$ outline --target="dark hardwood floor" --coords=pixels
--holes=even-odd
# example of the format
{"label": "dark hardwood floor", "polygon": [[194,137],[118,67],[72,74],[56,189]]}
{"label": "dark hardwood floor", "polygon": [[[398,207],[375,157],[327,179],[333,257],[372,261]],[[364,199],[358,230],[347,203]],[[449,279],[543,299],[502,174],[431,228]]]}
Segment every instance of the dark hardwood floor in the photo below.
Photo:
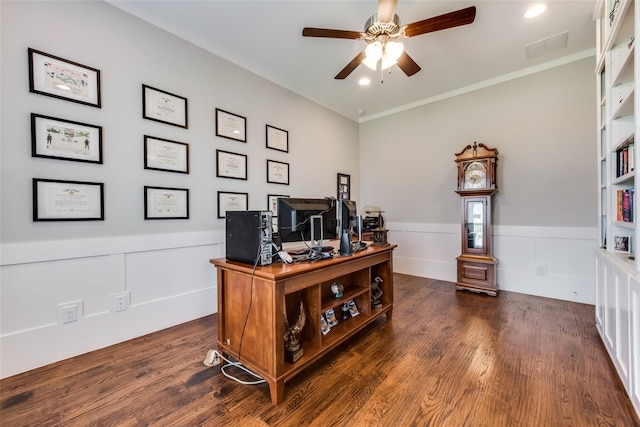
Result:
{"label": "dark hardwood floor", "polygon": [[208,368],[202,364],[208,349],[215,348],[217,323],[214,315],[18,375],[0,381],[0,425],[5,426],[409,426],[533,426],[640,426],[635,414],[595,329],[593,306],[502,291],[497,298],[465,292],[456,292],[452,283],[396,274],[394,315],[392,321],[379,320],[327,357],[286,384],[283,404],[272,406],[267,385],[241,385],[222,375],[219,366]]}

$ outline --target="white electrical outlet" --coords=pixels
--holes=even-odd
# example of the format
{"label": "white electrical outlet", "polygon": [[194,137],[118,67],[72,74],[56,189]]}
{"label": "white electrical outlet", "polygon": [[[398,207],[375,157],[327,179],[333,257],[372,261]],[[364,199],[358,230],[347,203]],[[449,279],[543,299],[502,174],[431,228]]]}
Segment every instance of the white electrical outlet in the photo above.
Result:
{"label": "white electrical outlet", "polygon": [[58,315],[59,323],[63,324],[75,322],[79,319],[77,318],[82,315],[82,301],[74,301],[70,302],[58,304]]}
{"label": "white electrical outlet", "polygon": [[111,295],[112,311],[116,312],[125,310],[128,308],[129,292],[124,292],[120,293]]}
{"label": "white electrical outlet", "polygon": [[547,268],[546,264],[538,264],[536,267],[536,275],[541,276],[545,276],[547,273]]}

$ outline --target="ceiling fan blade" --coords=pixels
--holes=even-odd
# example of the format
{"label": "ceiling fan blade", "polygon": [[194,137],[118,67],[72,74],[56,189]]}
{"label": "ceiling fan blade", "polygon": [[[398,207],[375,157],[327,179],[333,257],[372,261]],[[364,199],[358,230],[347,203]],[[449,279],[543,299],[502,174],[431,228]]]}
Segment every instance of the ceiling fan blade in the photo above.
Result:
{"label": "ceiling fan blade", "polygon": [[408,76],[412,76],[421,70],[421,67],[404,51],[398,59],[397,62],[398,67]]}
{"label": "ceiling fan blade", "polygon": [[378,9],[377,14],[379,22],[393,22],[393,18],[394,18],[397,5],[397,0],[378,0]]}
{"label": "ceiling fan blade", "polygon": [[474,21],[476,13],[476,7],[473,6],[468,8],[463,9],[427,19],[409,24],[405,27],[405,33],[406,37],[411,37],[427,33],[469,24]]}
{"label": "ceiling fan blade", "polygon": [[356,31],[352,31],[329,29],[315,28],[305,27],[302,32],[302,35],[306,37],[319,37],[328,38],[351,39],[361,39],[361,33]]}
{"label": "ceiling fan blade", "polygon": [[335,76],[335,79],[344,79],[356,69],[360,65],[362,61],[365,57],[365,51],[362,51],[348,64]]}

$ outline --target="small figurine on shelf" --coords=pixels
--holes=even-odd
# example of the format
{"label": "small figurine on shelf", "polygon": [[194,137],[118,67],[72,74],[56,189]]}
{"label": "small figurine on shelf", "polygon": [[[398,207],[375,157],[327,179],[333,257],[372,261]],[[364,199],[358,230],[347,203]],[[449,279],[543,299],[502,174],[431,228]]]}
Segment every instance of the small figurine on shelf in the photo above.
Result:
{"label": "small figurine on shelf", "polygon": [[349,308],[349,312],[352,318],[353,317],[354,317],[360,314],[360,313],[354,300],[352,299],[348,301]]}
{"label": "small figurine on shelf", "polygon": [[334,282],[331,286],[331,290],[334,295],[335,298],[340,298],[343,296],[344,286],[336,282]]}
{"label": "small figurine on shelf", "polygon": [[342,320],[347,320],[349,317],[349,307],[348,302],[344,302],[342,306]]}
{"label": "small figurine on shelf", "polygon": [[303,354],[303,349],[301,343],[301,333],[306,322],[306,318],[304,306],[301,300],[300,305],[300,312],[296,323],[291,327],[285,317],[285,333],[284,337],[285,345],[285,359],[290,363],[296,362]]}
{"label": "small figurine on shelf", "polygon": [[379,277],[375,277],[374,281],[371,285],[371,305],[372,309],[377,309],[382,307],[381,298],[383,293],[380,288],[380,284],[383,283],[383,279]]}

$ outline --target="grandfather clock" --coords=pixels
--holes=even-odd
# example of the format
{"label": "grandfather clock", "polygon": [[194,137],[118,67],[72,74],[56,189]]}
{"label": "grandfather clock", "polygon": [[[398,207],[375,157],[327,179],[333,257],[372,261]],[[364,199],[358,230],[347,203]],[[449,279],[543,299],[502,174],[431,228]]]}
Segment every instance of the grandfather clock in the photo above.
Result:
{"label": "grandfather clock", "polygon": [[458,185],[456,192],[461,196],[462,218],[461,247],[461,255],[457,257],[457,271],[456,290],[467,290],[497,296],[498,290],[496,275],[496,267],[497,261],[492,254],[492,197],[497,191],[496,179],[497,149],[491,149],[481,143],[474,142],[473,146],[468,144],[460,153],[455,154],[458,171],[457,181]]}

